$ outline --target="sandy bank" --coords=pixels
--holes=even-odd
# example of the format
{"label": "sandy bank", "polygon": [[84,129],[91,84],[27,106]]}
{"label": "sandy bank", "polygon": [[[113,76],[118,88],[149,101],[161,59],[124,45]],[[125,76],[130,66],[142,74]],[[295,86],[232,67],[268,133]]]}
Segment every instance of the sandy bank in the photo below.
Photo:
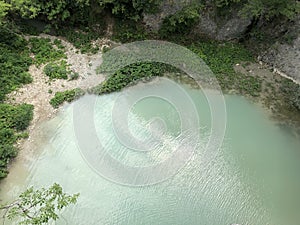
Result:
{"label": "sandy bank", "polygon": [[[8,102],[12,104],[17,104],[26,103],[34,105],[34,114],[33,119],[28,129],[29,134],[29,138],[25,140],[20,140],[17,144],[20,150],[19,154],[15,160],[25,160],[31,158],[31,153],[34,149],[36,145],[35,140],[42,135],[39,127],[44,122],[55,116],[60,109],[54,109],[49,102],[51,98],[53,98],[56,92],[79,88],[86,89],[102,82],[106,78],[100,74],[96,74],[96,69],[102,62],[102,52],[93,55],[83,54],[70,43],[61,38],[43,34],[39,37],[54,39],[60,39],[65,47],[65,53],[67,56],[67,63],[69,64],[69,68],[80,75],[77,80],[62,80],[62,79],[50,81],[48,76],[46,76],[43,72],[44,65],[39,66],[33,65],[30,66],[29,71],[33,79],[33,82],[22,87],[8,95]],[[96,43],[100,48],[108,42],[110,41],[106,39],[99,39]],[[29,39],[30,35],[25,38]],[[11,165],[16,163],[12,163]]]}

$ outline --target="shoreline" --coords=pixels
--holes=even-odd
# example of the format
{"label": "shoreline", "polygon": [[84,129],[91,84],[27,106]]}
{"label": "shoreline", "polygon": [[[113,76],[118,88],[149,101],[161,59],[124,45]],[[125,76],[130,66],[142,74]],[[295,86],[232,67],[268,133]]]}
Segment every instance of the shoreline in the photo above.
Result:
{"label": "shoreline", "polygon": [[[78,53],[79,51],[70,43],[59,37],[43,34],[38,36],[42,38],[59,39],[65,48],[65,53],[67,57],[66,61],[70,69],[80,74],[79,78],[75,80],[65,80],[61,79],[51,80],[44,74],[43,69],[45,65],[42,65],[38,67],[34,64],[29,67],[29,72],[34,80],[29,84],[24,85],[20,88],[8,94],[8,97],[6,103],[13,104],[19,104],[26,103],[34,106],[33,114],[33,118],[29,126],[26,130],[29,134],[28,138],[18,140],[16,146],[19,150],[17,156],[13,159],[11,161],[8,166],[8,170],[16,164],[20,160],[24,162],[31,158],[32,149],[35,147],[34,143],[39,135],[40,136],[41,126],[48,121],[56,116],[61,110],[63,106],[62,106],[57,109],[53,108],[50,104],[50,99],[54,97],[55,93],[77,88],[87,89],[92,85],[103,82],[105,78],[104,75],[96,74],[96,69],[102,62],[102,52],[92,55]],[[28,39],[32,36],[27,36],[24,38]],[[106,40],[102,41],[105,43]]]}
{"label": "shoreline", "polygon": [[[96,74],[96,69],[102,62],[102,52],[92,55],[78,53],[78,50],[70,43],[59,37],[42,34],[39,37],[54,39],[59,39],[65,47],[65,53],[67,56],[67,62],[70,66],[71,69],[80,74],[79,78],[76,80],[54,80],[50,81],[48,77],[43,72],[44,64],[37,68],[34,64],[30,66],[29,71],[33,78],[33,82],[22,87],[8,95],[8,102],[12,104],[26,103],[34,105],[34,115],[29,127],[27,129],[29,136],[28,138],[19,140],[16,145],[19,150],[18,156],[9,163],[9,169],[20,160],[24,162],[30,158],[37,140],[41,135],[41,125],[53,118],[62,110],[63,106],[61,106],[57,109],[54,109],[49,102],[57,91],[63,91],[78,88],[85,90],[95,85],[95,83],[99,84],[105,80],[104,75]],[[280,82],[278,84],[276,80],[279,76],[280,80],[289,79],[293,81],[293,79],[284,75],[277,70],[270,71],[270,66],[260,63],[252,63],[246,67],[239,64],[234,66],[235,70],[245,75],[259,76],[264,82],[276,85],[276,89],[278,89]],[[236,93],[233,90],[223,94],[238,94],[257,104],[268,112],[270,118],[275,119],[278,124],[288,124],[282,116],[275,107],[276,102],[267,103],[268,98],[267,93],[263,90],[259,97],[252,97],[244,94]],[[106,40],[98,42],[104,46],[110,40]],[[179,78],[179,81],[186,82],[184,79]],[[52,90],[51,94],[48,90]]]}

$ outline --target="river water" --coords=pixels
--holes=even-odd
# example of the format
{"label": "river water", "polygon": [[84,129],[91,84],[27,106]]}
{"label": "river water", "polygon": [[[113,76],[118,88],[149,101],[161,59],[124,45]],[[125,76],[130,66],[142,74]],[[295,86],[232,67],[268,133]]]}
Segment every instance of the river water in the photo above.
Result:
{"label": "river water", "polygon": [[[229,95],[225,96],[226,110],[226,128],[221,147],[214,150],[214,154],[210,154],[205,147],[209,138],[212,122],[209,104],[203,92],[182,84],[171,85],[162,78],[153,82],[127,88],[138,93],[145,89],[166,90],[175,94],[175,88],[181,88],[194,103],[199,121],[198,132],[199,138],[192,155],[185,164],[168,177],[166,171],[161,171],[156,175],[166,176],[164,181],[156,184],[137,186],[123,183],[102,171],[100,166],[96,168],[92,166],[78,140],[78,133],[90,132],[85,126],[79,127],[74,118],[80,114],[73,104],[66,106],[58,116],[43,125],[41,131],[43,138],[35,141],[36,152],[28,163],[12,167],[10,175],[1,184],[1,199],[10,200],[29,186],[46,187],[57,181],[69,193],[80,193],[78,203],[64,211],[57,224],[132,224],[208,225],[228,225],[232,224],[255,225],[300,225],[300,142],[286,130],[281,130],[264,110],[241,96]],[[149,96],[138,101],[132,106],[128,114],[129,128],[133,137],[140,140],[152,135],[155,130],[164,132],[156,134],[161,142],[151,145],[155,149],[149,152],[135,151],[124,146],[116,136],[116,131],[112,128],[113,118],[126,112],[122,103],[117,106],[118,112],[112,115],[117,99],[122,93],[115,93],[101,96],[84,96],[75,103],[80,105],[93,99],[93,118],[84,118],[83,108],[81,120],[87,123],[94,121],[97,136],[108,153],[117,161],[132,167],[151,166],[172,156],[174,147],[179,145],[178,135],[182,132],[182,122],[176,106],[178,102],[170,102],[158,96]],[[133,174],[126,174],[126,166],[124,171],[115,171],[123,182]],[[178,98],[179,103],[188,100]],[[149,134],[149,124],[152,130]],[[91,147],[95,144],[91,140]]]}

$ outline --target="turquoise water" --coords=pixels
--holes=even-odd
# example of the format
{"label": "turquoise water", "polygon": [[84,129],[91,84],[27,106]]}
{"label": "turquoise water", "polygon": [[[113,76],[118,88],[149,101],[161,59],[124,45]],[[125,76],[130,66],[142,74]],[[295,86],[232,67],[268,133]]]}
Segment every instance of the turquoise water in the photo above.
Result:
{"label": "turquoise water", "polygon": [[[23,166],[19,176],[10,176],[2,185],[1,197],[5,199],[13,198],[16,194],[30,185],[41,186],[48,186],[55,182],[59,182],[68,193],[80,193],[78,204],[67,209],[57,224],[155,224],[183,225],[181,224],[214,225],[246,224],[253,225],[300,225],[300,141],[279,128],[263,109],[239,96],[225,96],[227,115],[226,133],[221,147],[212,154],[205,148],[210,134],[211,120],[209,104],[202,92],[182,84],[178,85],[192,98],[198,113],[199,123],[199,137],[194,154],[184,166],[172,176],[160,183],[141,187],[122,185],[112,181],[90,166],[86,159],[76,136],[76,126],[74,129],[74,105],[67,106],[56,118],[44,125],[43,132],[47,133],[47,138],[37,143],[38,150],[29,164]],[[154,165],[172,156],[175,147],[179,146],[182,123],[176,105],[156,96],[149,96],[138,101],[132,107],[128,116],[129,129],[137,139],[148,138],[153,130],[166,132],[156,134],[161,140],[153,145],[154,150],[149,152],[134,151],[123,146],[112,131],[112,111],[119,93],[100,96],[86,96],[78,100],[78,104],[83,103],[90,98],[96,98],[94,108],[94,120],[97,136],[112,157],[123,164],[137,167]],[[128,88],[138,92],[145,88],[167,89],[171,93],[175,92],[162,79],[157,81]],[[118,111],[123,113],[122,105],[118,105]],[[188,101],[185,99],[177,99],[177,101]],[[131,174],[119,174],[125,177]],[[151,131],[149,125],[154,126]],[[88,122],[89,118],[82,119]]]}

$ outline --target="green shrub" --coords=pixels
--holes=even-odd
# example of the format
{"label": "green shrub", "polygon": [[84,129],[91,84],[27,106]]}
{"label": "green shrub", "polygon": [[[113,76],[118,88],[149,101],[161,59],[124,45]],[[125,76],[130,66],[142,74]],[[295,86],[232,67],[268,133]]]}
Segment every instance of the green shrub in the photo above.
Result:
{"label": "green shrub", "polygon": [[105,53],[109,51],[110,49],[111,51],[111,48],[107,46],[104,46],[102,50],[102,53]]}
{"label": "green shrub", "polygon": [[300,2],[297,0],[248,0],[248,2],[244,3],[244,5],[241,11],[242,15],[245,15],[251,17],[259,18],[263,18],[267,20],[271,20],[276,17],[284,17],[290,19],[295,19],[298,14],[299,16],[300,10]]}
{"label": "green shrub", "polygon": [[7,14],[9,9],[10,9],[11,5],[7,3],[4,1],[0,1],[0,23],[2,23],[4,19]]}
{"label": "green shrub", "polygon": [[4,47],[11,50],[15,50],[19,52],[23,51],[27,49],[27,42],[24,38],[17,34],[13,32],[9,29],[3,26],[1,26],[0,29],[0,38],[1,36],[0,45],[1,47],[5,46]]}
{"label": "green shrub", "polygon": [[44,68],[44,72],[51,80],[54,79],[68,79],[68,76],[71,72],[67,69],[67,65],[65,61],[61,61],[60,64],[52,63],[47,64]]}
{"label": "green shrub", "polygon": [[134,21],[127,20],[123,21],[125,20],[116,19],[115,23],[114,28],[112,39],[115,41],[121,42],[123,43],[147,39],[147,34],[143,26],[139,23],[134,22]]}
{"label": "green shrub", "polygon": [[175,34],[185,34],[189,33],[191,29],[198,21],[200,16],[199,12],[202,6],[200,5],[192,5],[190,6],[185,7],[180,11],[176,12],[175,14],[169,16],[164,19],[159,31],[160,36],[164,38],[166,38],[170,35]]}
{"label": "green shrub", "polygon": [[69,76],[70,76],[70,79],[68,80],[77,80],[79,77],[79,73],[75,72],[71,72]]}
{"label": "green shrub", "polygon": [[138,0],[126,1],[114,0],[116,1],[111,1],[111,10],[114,15],[118,17],[120,17],[124,19],[129,19],[135,21],[136,21],[142,18],[142,12],[151,13],[156,12],[160,3],[162,2],[162,0],[158,0],[142,1]]}
{"label": "green shrub", "polygon": [[[15,157],[17,153],[17,149],[11,144],[0,144],[0,179],[6,177],[8,173],[7,168],[8,162],[9,164],[10,159]],[[0,130],[0,138],[2,134],[1,134],[2,132]]]}
{"label": "green shrub", "polygon": [[53,42],[57,47],[57,48],[61,49],[65,49],[65,48],[62,44],[61,40],[57,39],[56,38]]}
{"label": "green shrub", "polygon": [[23,104],[15,106],[7,104],[0,104],[0,128],[11,128],[16,130],[17,131],[22,131],[26,129],[29,125],[30,121],[32,120],[33,114],[33,105]]}
{"label": "green shrub", "polygon": [[81,53],[97,53],[99,50],[99,48],[92,45],[92,41],[93,41],[100,37],[103,34],[95,32],[89,29],[87,31],[77,30],[73,29],[75,28],[64,28],[66,29],[61,29],[57,31],[58,35],[65,37],[65,38],[77,48],[81,50]]}
{"label": "green shrub", "polygon": [[82,89],[78,88],[70,90],[67,90],[63,92],[57,92],[54,97],[50,100],[50,104],[55,108],[58,108],[62,103],[67,102],[71,102],[76,99],[77,99],[85,93]]}
{"label": "green shrub", "polygon": [[6,177],[7,173],[7,165],[11,158],[15,157],[17,153],[17,149],[13,146],[19,138],[26,138],[25,132],[17,133],[24,130],[28,127],[31,120],[33,116],[33,105],[23,104],[14,106],[7,104],[0,104],[0,178]]}
{"label": "green shrub", "polygon": [[213,0],[214,5],[222,9],[226,8],[233,9],[237,3],[241,7],[240,13],[245,16],[259,18],[263,18],[269,20],[275,17],[283,16],[289,19],[293,19],[299,14],[300,10],[300,5],[299,1],[295,0]]}
{"label": "green shrub", "polygon": [[31,57],[30,59],[26,40],[20,36],[16,34],[4,27],[0,27],[0,33],[1,37],[0,42],[0,85],[0,178],[7,176],[7,165],[12,157],[16,157],[17,150],[14,145],[18,138],[22,138],[23,137],[16,132],[22,131],[28,127],[33,115],[33,108],[31,105],[23,104],[18,106],[14,106],[7,104],[1,104],[4,101],[7,94],[24,84],[30,83],[32,79],[29,73],[27,72],[32,62]]}
{"label": "green shrub", "polygon": [[49,38],[30,38],[29,40],[31,47],[31,52],[35,55],[34,59],[34,63],[38,65],[40,65],[44,63],[57,61],[58,60],[62,58],[66,58],[66,56],[63,51],[59,49],[57,50],[54,48]]}
{"label": "green shrub", "polygon": [[151,78],[157,76],[162,76],[166,72],[177,72],[179,71],[175,68],[169,65],[162,63],[154,62],[148,63],[138,63],[132,64],[123,68],[119,70],[98,86],[93,89],[92,92],[96,94],[110,93],[115,91],[119,91],[131,83],[139,80],[143,78]]}
{"label": "green shrub", "polygon": [[17,150],[14,145],[18,139],[26,137],[23,132],[28,126],[33,116],[33,105],[23,104],[15,106],[1,103],[4,101],[7,94],[24,84],[30,83],[32,79],[28,71],[30,65],[33,62],[29,56],[29,50],[27,47],[27,41],[23,38],[5,27],[1,26],[0,29],[0,83],[0,153],[0,178],[4,177],[8,174],[7,165],[11,158],[16,156]]}
{"label": "green shrub", "polygon": [[4,101],[7,94],[24,84],[30,83],[32,80],[31,75],[27,72],[32,62],[31,58],[29,57],[29,53],[26,40],[20,36],[12,32],[5,27],[1,26],[0,27],[0,62],[0,103]]}

